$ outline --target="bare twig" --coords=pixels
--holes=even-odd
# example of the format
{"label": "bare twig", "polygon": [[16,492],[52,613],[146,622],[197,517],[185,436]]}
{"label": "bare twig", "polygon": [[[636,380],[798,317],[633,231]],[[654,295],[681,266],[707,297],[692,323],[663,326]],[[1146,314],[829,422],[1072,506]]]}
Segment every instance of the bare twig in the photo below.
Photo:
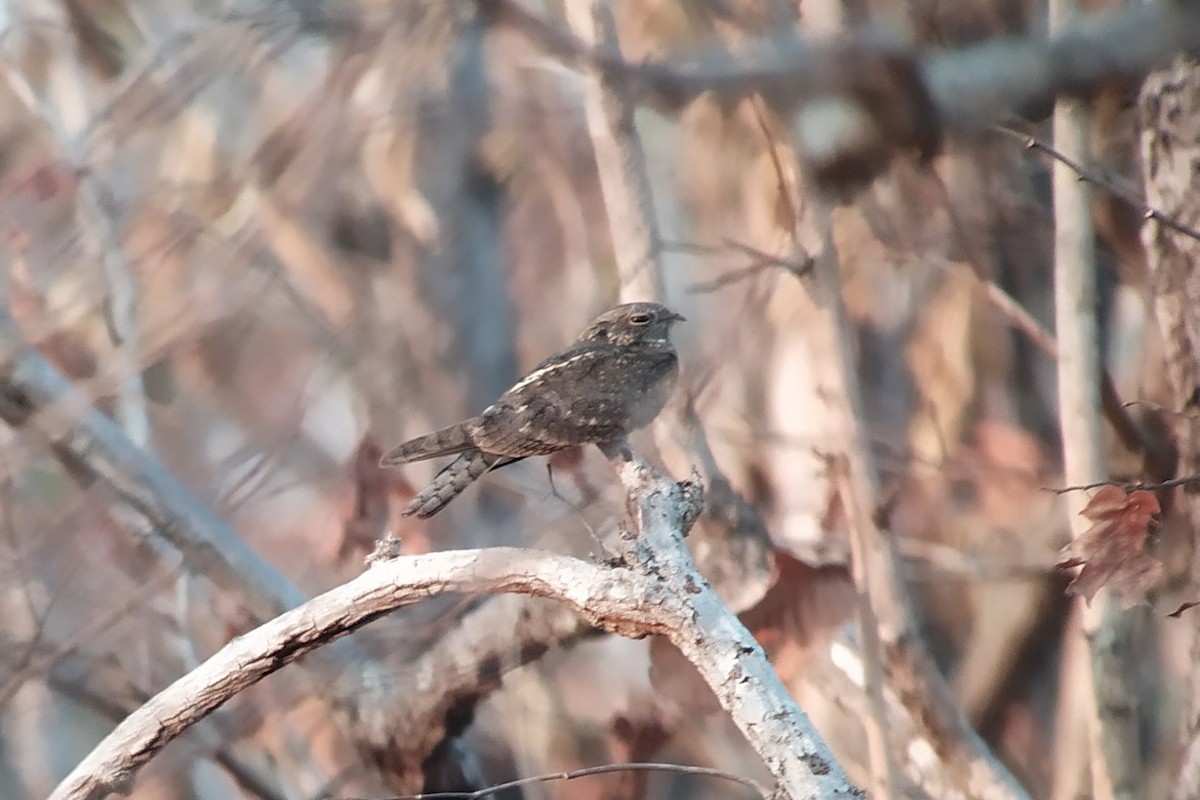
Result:
{"label": "bare twig", "polygon": [[391,800],[478,800],[499,792],[552,781],[567,781],[591,776],[632,771],[661,772],[712,777],[738,783],[751,789],[764,799],[769,797],[771,790],[753,780],[718,769],[662,763],[627,763],[604,765],[527,777],[489,786],[475,791],[465,792],[439,792],[400,796]]}
{"label": "bare twig", "polygon": [[1051,359],[1058,359],[1058,346],[1053,333],[1048,330],[1011,295],[993,281],[986,279],[972,271],[983,290],[988,301],[1005,316]]}
{"label": "bare twig", "polygon": [[811,273],[814,261],[811,257],[800,260],[790,259],[771,254],[747,244],[724,238],[722,246],[707,245],[693,242],[662,242],[663,251],[674,252],[684,252],[716,255],[734,251],[746,254],[751,260],[748,265],[728,272],[712,280],[696,282],[687,287],[687,291],[691,294],[710,293],[772,269],[782,269],[796,277],[803,277]]}
{"label": "bare twig", "polygon": [[1200,482],[1200,475],[1192,474],[1158,482],[1105,480],[1090,483],[1060,487],[1043,487],[1044,490],[1060,495],[1080,491],[1087,491],[1107,486],[1114,486],[1127,493],[1143,490],[1156,492]]}
{"label": "bare twig", "polygon": [[110,608],[102,611],[79,628],[57,642],[48,650],[31,652],[30,657],[18,669],[14,670],[0,687],[0,707],[6,705],[15,693],[32,677],[49,672],[61,660],[78,649],[83,644],[99,636],[162,590],[179,574],[178,567],[170,566],[161,569],[157,574],[150,576],[134,591]]}
{"label": "bare twig", "polygon": [[1105,191],[1140,212],[1143,219],[1155,221],[1161,225],[1200,242],[1200,230],[1181,222],[1177,217],[1168,214],[1148,204],[1139,192],[1087,168],[1077,160],[1068,156],[1048,143],[1034,136],[1002,124],[995,124],[992,129],[1004,135],[1017,140],[1027,149],[1039,152],[1066,167],[1081,180]]}
{"label": "bare twig", "polygon": [[[1133,419],[1126,409],[1133,404],[1122,402],[1109,371],[1101,366],[1100,375],[1101,410],[1124,447],[1142,455],[1147,471],[1162,473],[1174,460],[1164,453],[1164,445],[1151,437]],[[986,298],[1051,359],[1059,359],[1058,344],[1053,334],[1044,327],[1014,298],[995,283],[976,275],[977,280],[983,288]]]}

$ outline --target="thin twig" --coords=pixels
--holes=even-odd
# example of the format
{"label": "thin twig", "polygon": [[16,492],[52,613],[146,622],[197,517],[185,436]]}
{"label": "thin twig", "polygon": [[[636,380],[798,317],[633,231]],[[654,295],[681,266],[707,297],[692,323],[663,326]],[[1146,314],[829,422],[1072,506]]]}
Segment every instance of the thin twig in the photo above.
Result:
{"label": "thin twig", "polygon": [[550,491],[547,497],[555,498],[576,514],[587,530],[590,536],[606,555],[609,559],[617,555],[606,544],[601,536],[587,518],[582,504],[574,502],[559,492],[554,480],[553,465],[547,460],[546,467],[547,479],[550,487]]}
{"label": "thin twig", "polygon": [[1152,220],[1168,228],[1200,242],[1200,230],[1181,222],[1176,218],[1150,205],[1138,192],[1094,171],[1087,168],[1046,142],[1035,136],[1002,124],[997,124],[990,127],[996,132],[1019,141],[1027,149],[1041,153],[1050,159],[1064,165],[1082,181],[1101,189],[1138,211],[1144,220]]}
{"label": "thin twig", "polygon": [[1054,335],[1044,326],[1010,294],[994,282],[971,270],[971,274],[976,278],[988,301],[1006,317],[1051,359],[1058,359],[1058,346]]}
{"label": "thin twig", "polygon": [[[549,773],[517,779],[473,791],[423,793],[419,794],[396,796],[388,800],[478,800],[499,792],[535,784],[559,780],[565,781],[597,775],[631,771],[665,772],[688,775],[698,775],[719,778],[746,786],[765,798],[770,797],[770,790],[759,782],[718,769],[662,763],[625,763],[596,766],[569,771]],[[341,800],[365,800],[365,798],[344,798]]]}
{"label": "thin twig", "polygon": [[118,602],[46,649],[31,650],[29,656],[19,668],[14,670],[5,682],[0,685],[0,708],[4,707],[24,684],[32,677],[48,672],[65,657],[75,652],[88,641],[97,638],[165,588],[170,581],[181,573],[177,565],[166,565]]}
{"label": "thin twig", "polygon": [[1152,491],[1160,491],[1200,482],[1200,474],[1193,474],[1159,482],[1106,480],[1086,484],[1074,485],[1063,487],[1042,487],[1044,491],[1060,495],[1078,491],[1086,491],[1107,486],[1117,487],[1128,493],[1141,490]]}
{"label": "thin twig", "polygon": [[[1100,367],[1100,388],[1101,410],[1124,447],[1143,456],[1148,464],[1162,464],[1161,446],[1154,442],[1126,411],[1130,404],[1122,402],[1110,373],[1106,368]],[[1055,336],[1038,321],[1014,298],[997,284],[972,272],[983,289],[988,301],[1003,314],[1051,359],[1058,359],[1058,344]]]}
{"label": "thin twig", "polygon": [[781,268],[796,277],[803,277],[811,274],[814,262],[811,256],[806,254],[803,260],[790,259],[775,255],[741,242],[725,238],[720,246],[684,241],[663,241],[660,246],[665,252],[692,253],[718,255],[733,251],[743,253],[751,257],[752,261],[746,266],[730,271],[710,280],[694,282],[686,288],[688,294],[699,294],[713,292],[771,269]]}

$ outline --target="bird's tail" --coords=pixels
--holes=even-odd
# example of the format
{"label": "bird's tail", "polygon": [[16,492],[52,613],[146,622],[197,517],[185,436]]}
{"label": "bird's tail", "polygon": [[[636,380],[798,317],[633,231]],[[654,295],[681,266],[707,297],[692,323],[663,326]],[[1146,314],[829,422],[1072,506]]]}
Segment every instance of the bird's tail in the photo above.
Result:
{"label": "bird's tail", "polygon": [[474,481],[487,472],[514,462],[521,459],[488,454],[475,450],[461,455],[438,473],[431,484],[421,491],[402,511],[402,516],[430,517],[438,512],[463,491]]}
{"label": "bird's tail", "polygon": [[384,455],[380,463],[384,466],[391,466],[425,460],[445,455],[460,453],[474,447],[466,431],[466,423],[460,423],[402,443]]}

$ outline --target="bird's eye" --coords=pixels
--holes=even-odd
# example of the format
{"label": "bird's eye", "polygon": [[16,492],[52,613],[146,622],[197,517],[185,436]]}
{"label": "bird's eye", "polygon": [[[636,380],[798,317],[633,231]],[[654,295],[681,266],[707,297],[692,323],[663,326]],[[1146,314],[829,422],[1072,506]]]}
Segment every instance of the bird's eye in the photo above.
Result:
{"label": "bird's eye", "polygon": [[651,315],[644,313],[638,313],[630,316],[629,319],[629,323],[636,326],[641,326],[648,325],[651,321]]}

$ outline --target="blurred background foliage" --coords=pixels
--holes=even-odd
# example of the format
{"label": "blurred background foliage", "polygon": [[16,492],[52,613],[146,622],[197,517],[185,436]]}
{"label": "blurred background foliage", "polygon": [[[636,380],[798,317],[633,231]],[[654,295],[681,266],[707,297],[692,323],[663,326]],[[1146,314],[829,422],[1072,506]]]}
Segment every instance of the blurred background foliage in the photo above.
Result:
{"label": "blurred background foliage", "polygon": [[[0,8],[0,210],[7,307],[25,339],[309,596],[356,575],[374,541],[391,528],[411,551],[513,543],[587,555],[624,508],[608,466],[592,451],[539,462],[497,471],[428,523],[399,519],[398,510],[436,465],[380,472],[379,449],[474,413],[616,299],[620,288],[583,110],[580,75],[468,1],[8,0]],[[1067,714],[1087,662],[1063,647],[1073,623],[1053,557],[1069,536],[1060,498],[1042,488],[1061,484],[1052,360],[994,298],[1002,289],[1043,326],[1052,325],[1052,235],[1047,162],[1012,137],[993,131],[950,141],[928,165],[903,159],[831,216],[847,304],[857,328],[869,434],[889,491],[891,523],[930,646],[972,722],[1038,798],[1079,785],[1084,734]],[[638,112],[663,242],[666,301],[690,319],[677,336],[685,368],[679,392],[693,403],[721,470],[764,517],[777,553],[771,588],[747,588],[759,636],[772,644],[779,669],[852,770],[864,756],[856,720],[824,679],[825,642],[851,613],[844,514],[825,476],[831,436],[816,394],[804,268],[816,244],[793,235],[811,211],[792,185],[780,121],[756,98],[727,104],[701,98],[676,113]],[[123,528],[100,491],[77,483],[37,437],[5,428],[0,452],[0,784],[9,798],[41,797],[120,716],[250,625],[237,598]],[[647,643],[592,638],[509,672],[460,723],[462,742],[489,781],[649,755],[763,775],[734,729],[681,682],[665,693],[651,688]],[[134,798],[308,797],[376,792],[389,785],[387,764],[369,764],[325,707],[321,680],[293,667],[270,678],[149,764],[132,788]],[[892,26],[923,46],[946,47],[1044,28],[1045,7],[1026,0],[801,0],[623,0],[616,4],[622,53],[630,60],[690,52],[719,40],[733,46],[784,26],[821,36],[842,26]],[[1121,398],[1162,397],[1145,313],[1146,269],[1137,212],[1097,192],[1105,360]],[[1148,797],[1159,796],[1178,755],[1175,685],[1189,669],[1181,634],[1143,608],[1139,655]],[[375,624],[355,636],[399,677],[472,601],[442,598]],[[1097,169],[1136,186],[1140,180],[1133,85],[1111,84],[1094,96]],[[745,789],[685,777],[607,777],[525,789],[527,797],[735,797]],[[689,448],[659,431],[657,447],[677,475],[689,469]],[[1187,561],[1186,537],[1158,533],[1169,575]],[[1047,108],[1030,108],[1016,129],[1045,136]],[[1112,437],[1117,477],[1139,463]],[[562,25],[553,1],[525,6]]]}

